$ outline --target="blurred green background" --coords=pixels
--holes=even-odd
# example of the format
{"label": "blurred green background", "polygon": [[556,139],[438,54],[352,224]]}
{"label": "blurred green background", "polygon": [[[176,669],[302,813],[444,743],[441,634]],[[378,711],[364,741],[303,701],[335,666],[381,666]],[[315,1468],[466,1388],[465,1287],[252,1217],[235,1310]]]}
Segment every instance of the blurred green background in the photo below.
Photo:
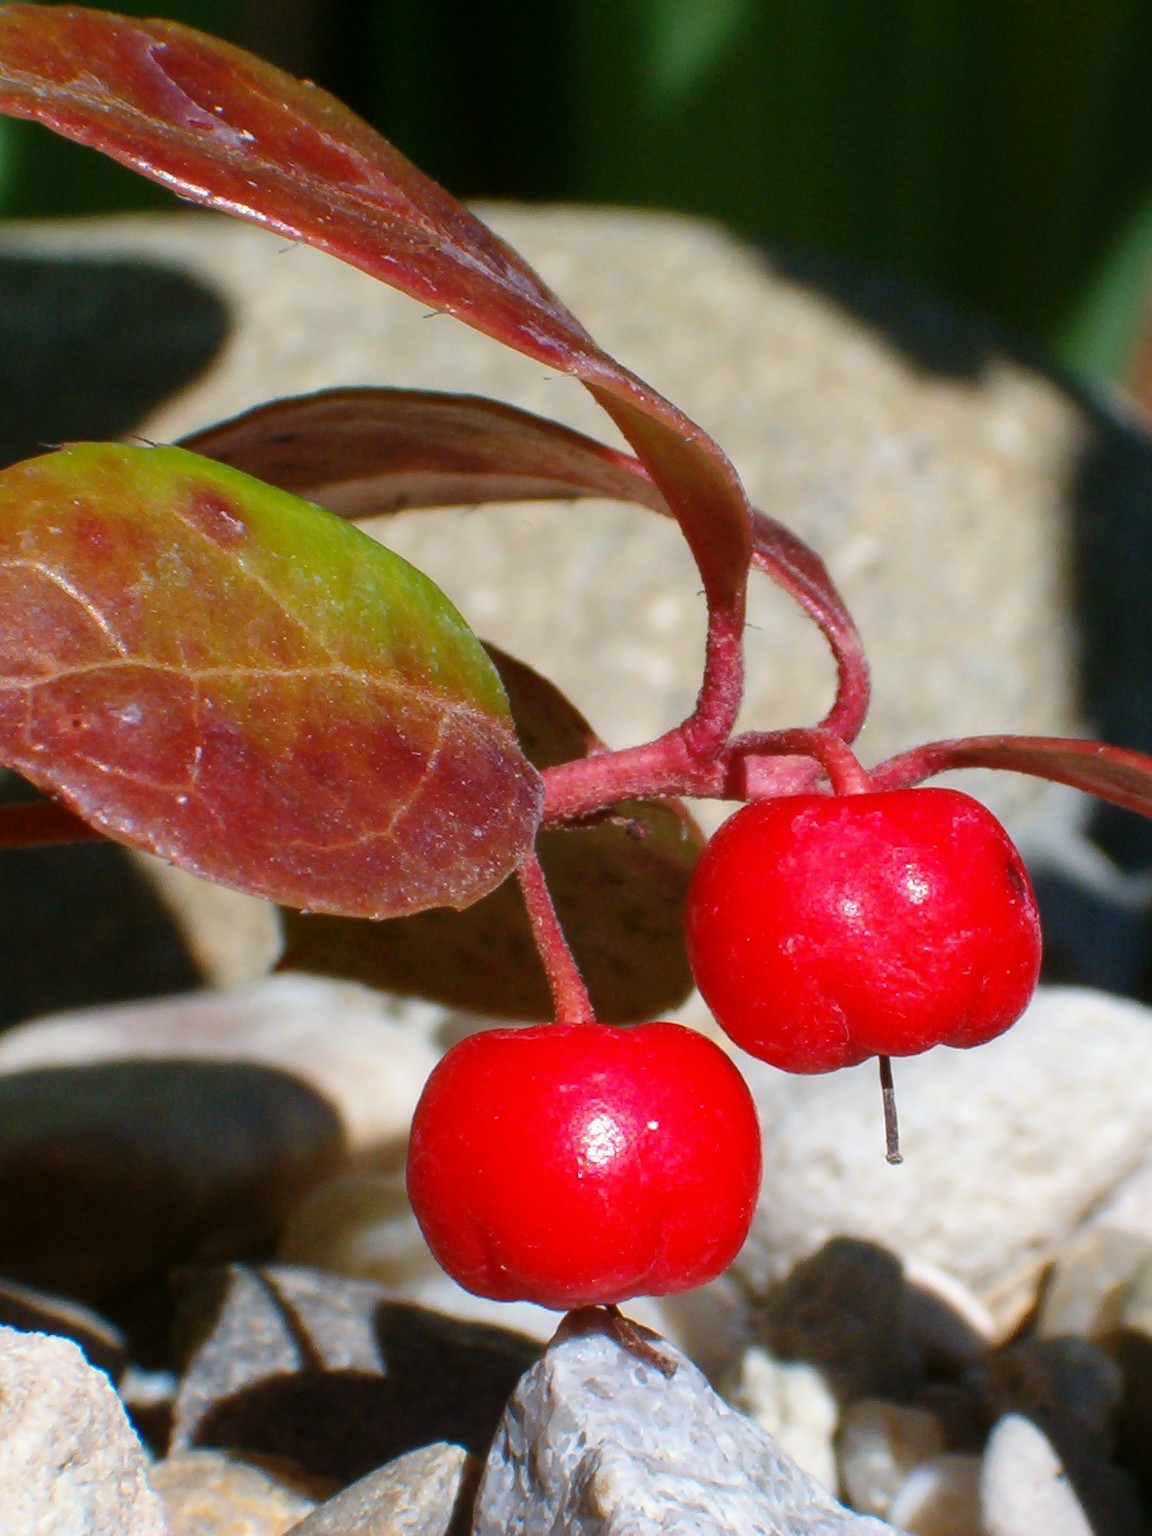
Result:
{"label": "blurred green background", "polygon": [[[913,281],[1042,342],[1087,380],[1123,378],[1141,326],[1152,267],[1152,4],[1147,0],[166,0],[120,0],[118,10],[168,14],[231,38],[329,87],[373,121],[415,160],[462,196],[589,200],[676,208],[712,216],[755,241],[809,250]],[[0,140],[0,212],[21,217],[160,205],[167,196],[94,156],[26,125],[5,122]]]}

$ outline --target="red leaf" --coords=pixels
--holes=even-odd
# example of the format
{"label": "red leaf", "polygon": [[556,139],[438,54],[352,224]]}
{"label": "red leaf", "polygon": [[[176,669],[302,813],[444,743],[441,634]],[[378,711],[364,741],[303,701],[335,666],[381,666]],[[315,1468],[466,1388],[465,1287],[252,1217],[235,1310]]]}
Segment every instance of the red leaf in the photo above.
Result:
{"label": "red leaf", "polygon": [[1139,752],[1095,742],[1072,739],[994,735],[929,743],[890,759],[869,771],[876,788],[894,788],[917,783],[928,777],[954,769],[977,767],[1014,771],[1062,783],[1144,815],[1152,817],[1152,757]]}
{"label": "red leaf", "polygon": [[[701,832],[678,801],[621,804],[616,815],[585,828],[541,833],[536,844],[556,907],[600,1019],[605,1022],[633,1022],[666,1012],[684,1001],[692,986],[684,942],[684,906],[689,877],[704,842]],[[493,894],[462,912],[435,910],[391,922],[370,923],[284,913],[284,966],[360,980],[372,985],[507,1018],[537,1020],[552,1016],[552,1000],[516,879],[510,879]],[[598,749],[600,744],[584,719],[555,686],[523,664],[489,647],[507,689],[521,744],[539,770]]]}
{"label": "red leaf", "polygon": [[582,379],[630,439],[679,521],[700,568],[711,607],[741,618],[751,548],[748,503],[736,474],[717,444],[677,409],[601,350],[523,259],[337,100],[230,45],[173,22],[120,17],[78,7],[8,4],[0,8],[0,110],[39,121],[65,136],[95,147],[194,201],[244,217],[330,252],[441,311],[450,313],[532,358]]}
{"label": "red leaf", "polygon": [[501,683],[478,642],[434,584],[355,528],[295,498],[177,448],[142,448],[83,444],[0,472],[0,758],[110,837],[144,847],[198,873],[284,903],[361,916],[390,916],[438,905],[466,906],[500,884],[531,845],[539,817],[540,783],[518,748]]}
{"label": "red leaf", "polygon": [[274,401],[183,439],[182,446],[355,519],[423,506],[595,496],[636,502],[670,516],[666,503],[637,460],[559,424],[484,398],[435,392],[365,387],[340,389]]}

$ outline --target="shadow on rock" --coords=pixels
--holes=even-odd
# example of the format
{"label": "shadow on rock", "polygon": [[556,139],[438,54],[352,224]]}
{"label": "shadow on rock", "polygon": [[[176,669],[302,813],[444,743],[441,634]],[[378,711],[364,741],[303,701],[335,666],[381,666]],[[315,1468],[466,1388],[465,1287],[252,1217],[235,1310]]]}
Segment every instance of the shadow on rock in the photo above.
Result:
{"label": "shadow on rock", "polygon": [[[216,357],[230,332],[230,313],[220,296],[183,271],[135,259],[59,258],[0,253],[0,465],[7,465],[67,441],[125,437],[164,401],[196,379]],[[76,847],[0,851],[0,1027],[44,1011],[190,989],[203,980],[169,914],[122,849],[109,843]],[[0,802],[31,798],[32,791],[13,775],[0,775]]]}
{"label": "shadow on rock", "polygon": [[323,1272],[279,1266],[250,1269],[239,1265],[220,1270],[187,1272],[179,1281],[187,1364],[176,1400],[172,1451],[206,1447],[288,1460],[308,1473],[349,1483],[405,1452],[436,1441],[449,1441],[484,1457],[506,1403],[521,1376],[539,1356],[540,1345],[508,1330],[455,1319],[391,1299],[384,1287]]}

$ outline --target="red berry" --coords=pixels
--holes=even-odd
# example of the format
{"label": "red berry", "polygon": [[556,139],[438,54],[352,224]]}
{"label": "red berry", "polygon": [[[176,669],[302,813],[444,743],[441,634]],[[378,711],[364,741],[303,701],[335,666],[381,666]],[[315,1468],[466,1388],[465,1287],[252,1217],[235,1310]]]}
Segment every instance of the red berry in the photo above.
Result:
{"label": "red berry", "polygon": [[433,1255],[455,1280],[476,1294],[503,1300],[526,1299],[557,1310],[687,1290],[712,1279],[731,1263],[747,1236],[760,1183],[760,1129],[749,1090],[733,1062],[709,1039],[671,1022],[618,1028],[586,1023],[489,1030],[467,1038],[446,1054],[429,1078],[415,1113],[408,1157],[408,1188],[413,1208]]}
{"label": "red berry", "polygon": [[688,899],[688,948],[696,982],[722,1028],[747,1052],[789,1072],[818,1073],[857,1063],[872,1055],[911,1056],[938,1044],[970,1048],[1001,1034],[1018,1018],[1032,996],[1039,972],[1040,934],[1035,898],[1021,858],[999,822],[979,802],[947,788],[916,789],[835,796],[799,796],[749,804],[720,827],[696,867]]}

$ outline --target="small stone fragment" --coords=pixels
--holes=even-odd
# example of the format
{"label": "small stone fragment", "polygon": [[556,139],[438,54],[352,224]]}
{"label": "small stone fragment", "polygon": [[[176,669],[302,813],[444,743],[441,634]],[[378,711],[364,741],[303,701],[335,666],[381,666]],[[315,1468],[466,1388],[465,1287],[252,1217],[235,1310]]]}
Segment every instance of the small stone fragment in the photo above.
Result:
{"label": "small stone fragment", "polygon": [[[894,1525],[913,1536],[986,1536],[981,1517],[981,1460],[976,1456],[946,1453],[918,1466],[897,1492],[891,1503],[888,1516]],[[1029,1536],[1056,1536],[1041,1524],[1030,1530]]]}
{"label": "small stone fragment", "polygon": [[802,1469],[829,1491],[837,1486],[836,1457],[832,1446],[838,1418],[837,1403],[818,1369],[803,1362],[780,1362],[759,1346],[752,1346],[745,1352],[740,1373],[725,1397],[777,1441]]}
{"label": "small stone fragment", "polygon": [[0,1328],[0,1524],[5,1536],[168,1536],[161,1502],[147,1483],[145,1454],[106,1375],[90,1366],[77,1346],[70,1340]]}
{"label": "small stone fragment", "polygon": [[475,1487],[480,1463],[459,1446],[441,1442],[407,1453],[356,1482],[318,1508],[291,1531],[293,1536],[394,1536],[446,1536],[450,1529],[459,1529],[466,1523],[467,1503]]}
{"label": "small stone fragment", "polygon": [[1092,1222],[1077,1233],[1058,1254],[1045,1284],[1036,1330],[1039,1336],[1075,1335],[1094,1340],[1104,1339],[1118,1328],[1125,1297],[1141,1265],[1152,1258],[1152,1239],[1102,1222]]}
{"label": "small stone fragment", "polygon": [[818,1367],[842,1403],[861,1397],[904,1397],[920,1382],[922,1358],[910,1331],[902,1261],[876,1243],[837,1237],[795,1268],[789,1277],[769,1296],[753,1326],[779,1360],[803,1360]]}
{"label": "small stone fragment", "polygon": [[402,1176],[367,1173],[346,1173],[314,1190],[293,1213],[286,1226],[278,1247],[278,1259],[284,1264],[322,1269],[398,1289],[408,1289],[440,1271],[426,1245],[410,1208]]}
{"label": "small stone fragment", "polygon": [[677,1367],[671,1376],[602,1331],[604,1325],[592,1315],[588,1329],[553,1344],[520,1383],[500,1423],[478,1492],[473,1536],[645,1536],[681,1531],[699,1536],[881,1536],[889,1528],[847,1510],[794,1463],[763,1430],[720,1400],[699,1370],[663,1340],[654,1341],[658,1352]]}
{"label": "small stone fragment", "polygon": [[283,1536],[316,1507],[316,1500],[292,1488],[268,1471],[215,1451],[190,1451],[158,1463],[150,1470],[149,1480],[164,1504],[170,1536]]}
{"label": "small stone fragment", "polygon": [[981,1495],[987,1536],[1088,1536],[1096,1536],[1059,1457],[1042,1431],[1026,1418],[1012,1413],[1001,1420],[992,1433],[985,1455],[981,1483]]}
{"label": "small stone fragment", "polygon": [[943,1455],[945,1448],[944,1432],[939,1420],[926,1409],[874,1399],[862,1399],[848,1406],[841,1419],[836,1441],[841,1487],[850,1505],[862,1513],[887,1517],[895,1496],[917,1467]]}
{"label": "small stone fragment", "polygon": [[174,1408],[172,1451],[214,1446],[261,1458],[283,1458],[342,1487],[411,1449],[442,1439],[484,1454],[504,1406],[522,1372],[538,1357],[539,1345],[507,1330],[461,1321],[393,1300],[385,1288],[317,1271],[276,1266],[188,1272],[182,1278],[181,1326],[189,1354]]}

